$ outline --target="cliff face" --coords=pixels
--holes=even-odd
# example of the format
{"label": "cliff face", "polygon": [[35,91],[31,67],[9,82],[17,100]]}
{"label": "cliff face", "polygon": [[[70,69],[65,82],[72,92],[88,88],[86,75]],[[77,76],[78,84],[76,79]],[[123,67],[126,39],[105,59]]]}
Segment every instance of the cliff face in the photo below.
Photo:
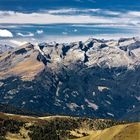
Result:
{"label": "cliff face", "polygon": [[140,106],[139,99],[140,101],[140,60],[139,62],[140,54],[140,40],[136,38],[130,38],[126,39],[121,39],[117,41],[111,40],[108,41],[104,40],[90,39],[85,42],[78,42],[67,44],[52,44],[42,43],[38,45],[27,44],[11,51],[1,54],[0,61],[0,102],[14,105],[24,109],[31,110],[40,113],[63,114],[79,116],[86,116],[104,118],[110,118],[119,119],[123,118],[137,120],[140,118],[139,110]]}

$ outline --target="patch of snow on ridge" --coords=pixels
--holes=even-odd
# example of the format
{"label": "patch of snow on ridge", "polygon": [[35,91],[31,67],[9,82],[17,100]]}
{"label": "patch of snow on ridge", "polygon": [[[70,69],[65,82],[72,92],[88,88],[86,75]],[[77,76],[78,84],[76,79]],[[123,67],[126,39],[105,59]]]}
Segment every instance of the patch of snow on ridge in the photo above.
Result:
{"label": "patch of snow on ridge", "polygon": [[95,94],[97,93],[93,92],[93,96],[97,95]]}
{"label": "patch of snow on ridge", "polygon": [[140,101],[140,96],[135,96],[138,101]]}
{"label": "patch of snow on ridge", "polygon": [[107,114],[113,117],[114,117],[114,114],[107,112]]}
{"label": "patch of snow on ridge", "polygon": [[57,84],[56,96],[59,96],[59,93],[60,87],[62,84],[63,83],[59,81],[58,86]]}
{"label": "patch of snow on ridge", "polygon": [[108,104],[110,104],[112,103],[106,100],[107,105]]}
{"label": "patch of snow on ridge", "polygon": [[22,105],[25,105],[27,103],[24,101],[23,100]]}
{"label": "patch of snow on ridge", "polygon": [[74,97],[78,96],[80,94],[76,91],[72,91],[71,95]]}
{"label": "patch of snow on ridge", "polygon": [[110,95],[106,95],[112,100],[113,100],[113,97]]}
{"label": "patch of snow on ridge", "polygon": [[35,101],[31,100],[28,102],[32,103]]}
{"label": "patch of snow on ridge", "polygon": [[85,99],[85,102],[87,102],[89,107],[93,108],[95,111],[98,110],[99,106],[98,108],[98,104],[97,106],[96,104],[91,102],[87,99]]}
{"label": "patch of snow on ridge", "polygon": [[3,82],[0,82],[0,87],[1,87],[5,84]]}
{"label": "patch of snow on ridge", "polygon": [[101,92],[104,90],[108,90],[110,88],[103,86],[98,86],[98,90]]}
{"label": "patch of snow on ridge", "polygon": [[79,107],[76,103],[67,103],[67,107],[72,111],[76,111],[74,110]]}

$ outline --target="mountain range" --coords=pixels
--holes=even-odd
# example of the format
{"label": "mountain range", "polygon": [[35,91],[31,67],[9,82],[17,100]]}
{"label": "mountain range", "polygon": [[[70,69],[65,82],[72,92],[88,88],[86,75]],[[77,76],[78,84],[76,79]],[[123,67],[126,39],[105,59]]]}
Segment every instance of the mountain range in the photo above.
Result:
{"label": "mountain range", "polygon": [[123,120],[127,120],[138,121],[140,117],[140,44],[140,38],[122,38],[118,40],[103,40],[91,38],[85,42],[82,41],[69,43],[44,43],[35,44],[27,43],[18,47],[10,49],[5,45],[5,51],[0,54],[0,103],[10,105],[42,115],[44,114],[61,115],[67,115],[85,117],[101,118]]}

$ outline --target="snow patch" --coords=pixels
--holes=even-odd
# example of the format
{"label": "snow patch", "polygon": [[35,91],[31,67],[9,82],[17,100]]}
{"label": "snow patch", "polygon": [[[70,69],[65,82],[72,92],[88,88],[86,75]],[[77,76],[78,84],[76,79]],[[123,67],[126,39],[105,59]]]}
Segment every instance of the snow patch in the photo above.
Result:
{"label": "snow patch", "polygon": [[135,96],[138,101],[140,101],[140,96]]}
{"label": "snow patch", "polygon": [[113,97],[110,95],[106,95],[112,100],[113,100]]}
{"label": "snow patch", "polygon": [[32,103],[35,101],[31,100],[28,102]]}
{"label": "snow patch", "polygon": [[107,105],[108,104],[110,104],[112,103],[106,100]]}
{"label": "snow patch", "polygon": [[8,91],[8,94],[13,95],[19,92],[15,89],[12,89]]}
{"label": "snow patch", "polygon": [[65,93],[69,91],[71,89],[67,88],[63,90],[63,93]]}
{"label": "snow patch", "polygon": [[74,97],[78,96],[80,94],[76,91],[72,91],[71,95]]}
{"label": "snow patch", "polygon": [[84,99],[86,100],[84,101],[88,103],[88,107],[90,107],[94,109],[95,111],[98,110],[99,106],[98,108],[98,104],[97,106],[96,104],[91,102],[87,99]]}
{"label": "snow patch", "polygon": [[0,87],[1,87],[5,84],[3,82],[0,82]]}
{"label": "snow patch", "polygon": [[84,105],[81,105],[82,110],[86,109],[84,107]]}
{"label": "snow patch", "polygon": [[76,103],[67,103],[67,107],[72,111],[73,111],[77,110],[75,109],[79,107]]}
{"label": "snow patch", "polygon": [[59,81],[58,86],[57,84],[56,96],[59,96],[59,93],[60,87],[62,84],[63,83]]}
{"label": "snow patch", "polygon": [[134,108],[137,106],[133,105],[133,109]]}
{"label": "snow patch", "polygon": [[114,117],[114,114],[113,114],[109,112],[107,112],[107,114],[113,117]]}
{"label": "snow patch", "polygon": [[97,93],[93,92],[93,96],[97,95],[95,94]]}
{"label": "snow patch", "polygon": [[8,95],[4,96],[4,99],[13,99],[13,96],[6,96]]}
{"label": "snow patch", "polygon": [[98,90],[101,92],[104,90],[108,90],[110,88],[103,86],[98,86]]}
{"label": "snow patch", "polygon": [[24,101],[23,100],[22,105],[25,105],[27,103]]}
{"label": "snow patch", "polygon": [[65,98],[69,98],[69,95],[67,94],[65,94]]}
{"label": "snow patch", "polygon": [[64,102],[60,100],[56,98],[55,97],[55,101],[54,105],[59,106],[61,106],[61,103]]}

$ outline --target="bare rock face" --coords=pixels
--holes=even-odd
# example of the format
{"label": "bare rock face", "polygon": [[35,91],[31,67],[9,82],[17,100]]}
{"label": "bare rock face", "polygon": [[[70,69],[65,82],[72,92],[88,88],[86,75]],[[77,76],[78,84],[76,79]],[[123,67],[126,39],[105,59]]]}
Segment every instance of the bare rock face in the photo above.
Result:
{"label": "bare rock face", "polygon": [[1,54],[7,51],[12,51],[10,50],[14,49],[12,46],[4,44],[0,44],[0,54]]}
{"label": "bare rock face", "polygon": [[67,44],[61,44],[53,43],[55,44],[42,43],[37,45],[27,44],[11,51],[3,53],[0,58],[0,82],[3,83],[0,87],[0,100],[2,103],[6,103],[17,106],[21,108],[39,113],[62,114],[69,115],[94,117],[107,118],[122,119],[120,118],[130,119],[130,113],[131,111],[131,120],[138,120],[140,117],[139,113],[140,103],[139,104],[140,92],[140,41],[138,38],[126,38],[128,39],[112,40],[106,40],[90,39],[85,42],[75,42]]}
{"label": "bare rock face", "polygon": [[18,76],[25,80],[29,80],[33,79],[34,76],[41,71],[44,67],[45,66],[36,59],[38,55],[38,51],[36,50],[34,50],[34,46],[31,44],[29,43],[22,46],[21,47],[10,52],[5,52],[0,58],[0,73],[1,79],[13,76]]}

